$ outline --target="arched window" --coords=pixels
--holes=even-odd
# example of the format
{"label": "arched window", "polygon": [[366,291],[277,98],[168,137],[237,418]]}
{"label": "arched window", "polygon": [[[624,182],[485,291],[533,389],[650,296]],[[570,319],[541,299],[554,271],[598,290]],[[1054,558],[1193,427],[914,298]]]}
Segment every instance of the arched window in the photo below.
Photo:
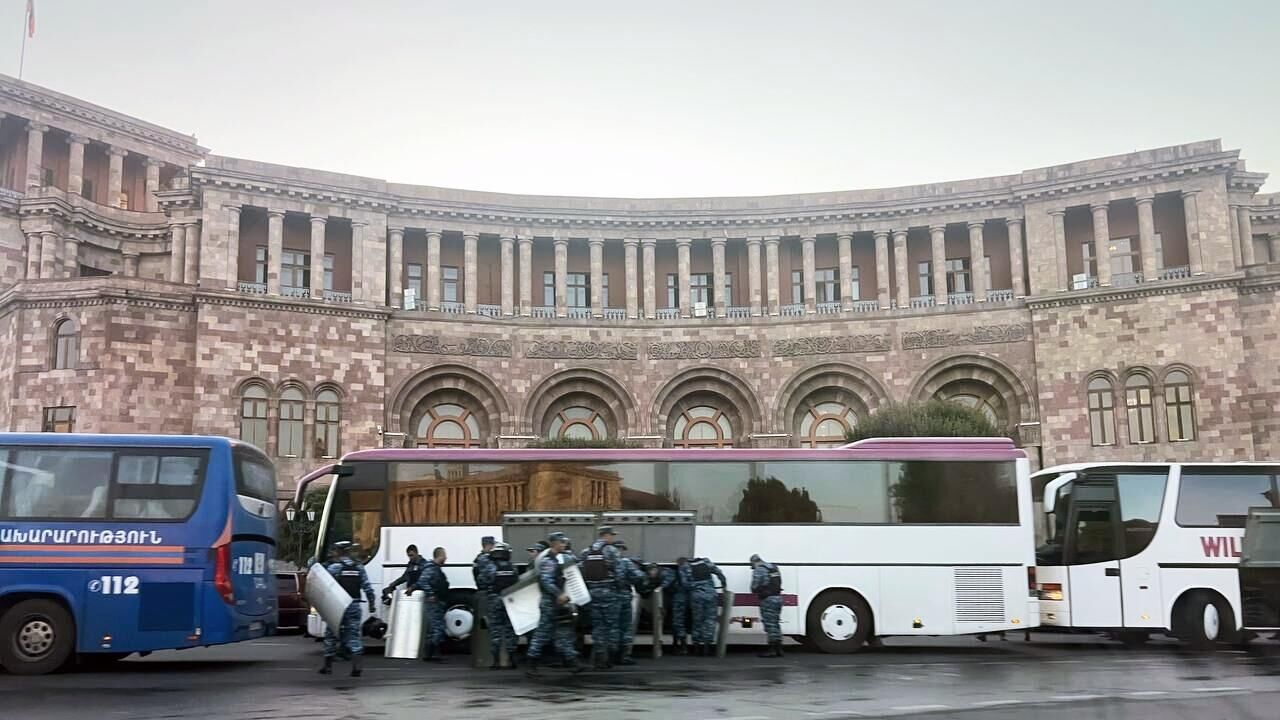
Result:
{"label": "arched window", "polygon": [[288,387],[280,394],[279,407],[278,434],[278,455],[286,457],[300,457],[303,453],[304,410],[305,406],[304,397],[300,389],[296,387]]}
{"label": "arched window", "polygon": [[675,422],[673,443],[678,447],[689,448],[717,448],[732,447],[733,442],[732,426],[728,417],[721,411],[711,406],[699,405],[687,409],[677,417]]}
{"label": "arched window", "polygon": [[963,392],[950,395],[946,399],[947,401],[978,410],[992,422],[998,425],[1000,424],[999,413],[996,407],[992,404],[988,398],[976,394],[964,393]]}
{"label": "arched window", "polygon": [[1196,438],[1194,403],[1190,376],[1183,370],[1173,370],[1166,375],[1164,385],[1164,395],[1169,441],[1190,441]]}
{"label": "arched window", "polygon": [[480,446],[480,424],[472,412],[461,405],[450,403],[441,403],[430,407],[420,420],[417,429],[417,441],[419,446],[434,447],[460,447],[467,448]]}
{"label": "arched window", "polygon": [[267,422],[268,394],[266,388],[259,384],[251,384],[244,389],[242,397],[242,404],[240,416],[240,439],[264,450],[267,445]]}
{"label": "arched window", "polygon": [[1095,377],[1088,383],[1088,412],[1090,423],[1091,443],[1095,446],[1113,445],[1115,441],[1114,414],[1114,394],[1112,382],[1105,377]]}
{"label": "arched window", "polygon": [[571,406],[565,408],[552,418],[548,428],[548,434],[553,438],[564,438],[584,440],[600,440],[608,437],[608,428],[605,419],[596,411],[584,406]]}
{"label": "arched window", "polygon": [[802,448],[836,447],[845,444],[847,435],[857,422],[857,415],[853,409],[841,402],[823,402],[810,407],[800,421],[799,432]]}
{"label": "arched window", "polygon": [[322,458],[333,458],[339,455],[339,433],[341,409],[338,393],[330,389],[324,389],[316,395],[316,423],[315,446],[316,456]]}
{"label": "arched window", "polygon": [[74,320],[67,318],[61,320],[55,325],[52,358],[52,369],[73,369],[77,366],[78,356],[78,331]]}
{"label": "arched window", "polygon": [[1129,441],[1134,444],[1153,443],[1155,438],[1151,380],[1143,373],[1132,373],[1125,379],[1125,397],[1129,429]]}

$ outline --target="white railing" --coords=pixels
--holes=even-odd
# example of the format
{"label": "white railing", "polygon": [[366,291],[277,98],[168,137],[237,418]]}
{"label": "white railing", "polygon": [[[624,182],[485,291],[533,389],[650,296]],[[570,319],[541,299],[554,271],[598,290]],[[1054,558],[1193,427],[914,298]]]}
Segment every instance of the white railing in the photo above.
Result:
{"label": "white railing", "polygon": [[751,308],[748,306],[728,306],[726,309],[726,318],[747,318],[751,317]]}
{"label": "white railing", "polygon": [[604,318],[610,320],[627,320],[627,312],[625,308],[604,308]]}
{"label": "white railing", "polygon": [[1191,277],[1189,266],[1174,266],[1164,268],[1159,271],[1159,278],[1162,280],[1185,279]]}
{"label": "white railing", "polygon": [[465,314],[465,306],[463,303],[442,301],[440,305],[439,311],[443,313],[452,314]]}
{"label": "white railing", "polygon": [[554,306],[533,306],[531,309],[531,316],[537,318],[554,318],[556,315]]}
{"label": "white railing", "polygon": [[783,316],[802,316],[806,314],[805,304],[790,304],[788,305],[783,305],[780,310],[780,314]]}
{"label": "white railing", "polygon": [[876,312],[880,310],[880,305],[878,300],[858,300],[853,303],[852,311],[856,313],[861,313]]}
{"label": "white railing", "polygon": [[324,290],[324,299],[329,302],[352,303],[352,293],[328,290]]}
{"label": "white railing", "polygon": [[1125,273],[1114,273],[1112,276],[1112,285],[1115,287],[1133,287],[1143,282],[1143,277],[1141,272],[1127,272]]}
{"label": "white railing", "polygon": [[1012,289],[994,289],[987,292],[987,302],[1012,302],[1014,298],[1014,294]]}
{"label": "white railing", "polygon": [[592,317],[592,309],[589,307],[567,307],[567,317],[577,319],[588,319]]}
{"label": "white railing", "polygon": [[310,289],[305,287],[281,286],[281,295],[285,297],[302,298],[306,298],[310,297]]}
{"label": "white railing", "polygon": [[656,318],[660,320],[671,320],[680,318],[680,308],[656,308]]}
{"label": "white railing", "polygon": [[478,304],[476,312],[479,315],[496,318],[501,317],[502,311],[500,305]]}
{"label": "white railing", "polygon": [[267,285],[262,283],[239,281],[237,286],[239,292],[250,294],[267,294]]}
{"label": "white railing", "polygon": [[931,295],[924,296],[910,297],[910,308],[924,308],[933,307],[935,304],[935,297]]}
{"label": "white railing", "polygon": [[838,302],[830,302],[818,303],[816,306],[816,310],[817,314],[839,314],[842,309],[841,303],[837,301]]}
{"label": "white railing", "polygon": [[961,292],[959,293],[950,293],[948,296],[948,303],[954,305],[960,305],[973,304],[975,301],[973,292]]}
{"label": "white railing", "polygon": [[1078,280],[1073,278],[1069,287],[1070,290],[1080,290],[1096,288],[1098,285],[1098,279],[1094,276],[1088,276]]}

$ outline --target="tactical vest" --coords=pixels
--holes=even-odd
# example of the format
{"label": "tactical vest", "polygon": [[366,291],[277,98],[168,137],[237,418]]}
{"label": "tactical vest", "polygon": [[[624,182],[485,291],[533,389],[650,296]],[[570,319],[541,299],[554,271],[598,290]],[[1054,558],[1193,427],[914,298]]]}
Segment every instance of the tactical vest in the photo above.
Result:
{"label": "tactical vest", "polygon": [[604,544],[597,542],[588,549],[582,564],[582,571],[583,579],[588,582],[602,582],[611,580],[607,562],[604,553]]}
{"label": "tactical vest", "polygon": [[359,599],[362,589],[361,572],[358,567],[344,567],[340,572],[337,579],[340,586],[354,599]]}
{"label": "tactical vest", "polygon": [[701,558],[690,562],[689,566],[692,579],[697,582],[710,580],[712,576],[709,562]]}
{"label": "tactical vest", "polygon": [[407,565],[405,575],[405,581],[408,587],[414,587],[418,580],[426,564],[420,559],[417,561],[411,562]]}
{"label": "tactical vest", "polygon": [[493,579],[492,588],[492,592],[499,592],[514,585],[518,578],[518,574],[513,566],[509,562],[501,561],[495,563],[497,569]]}
{"label": "tactical vest", "polygon": [[450,588],[450,584],[447,576],[442,568],[438,566],[431,583],[433,591],[437,596],[443,596]]}
{"label": "tactical vest", "polygon": [[473,572],[473,580],[478,583],[482,558],[486,558],[487,554],[483,552],[476,556],[476,557],[473,561],[472,574]]}
{"label": "tactical vest", "polygon": [[782,594],[782,587],[781,574],[777,567],[771,564],[765,564],[768,575],[766,581],[763,585],[757,592],[757,596],[762,599]]}

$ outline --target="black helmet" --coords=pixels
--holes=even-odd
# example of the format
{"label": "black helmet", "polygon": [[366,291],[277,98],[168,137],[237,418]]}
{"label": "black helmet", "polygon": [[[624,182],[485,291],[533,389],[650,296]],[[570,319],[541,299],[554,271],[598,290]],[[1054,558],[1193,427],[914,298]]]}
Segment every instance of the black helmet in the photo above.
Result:
{"label": "black helmet", "polygon": [[387,623],[375,616],[371,616],[362,624],[362,634],[368,637],[379,640],[384,638],[388,627]]}
{"label": "black helmet", "polygon": [[502,561],[509,560],[511,556],[511,549],[509,545],[505,543],[497,543],[489,553],[491,558],[495,560]]}
{"label": "black helmet", "polygon": [[333,553],[340,556],[349,555],[353,550],[353,545],[352,541],[342,540],[333,543],[330,548]]}

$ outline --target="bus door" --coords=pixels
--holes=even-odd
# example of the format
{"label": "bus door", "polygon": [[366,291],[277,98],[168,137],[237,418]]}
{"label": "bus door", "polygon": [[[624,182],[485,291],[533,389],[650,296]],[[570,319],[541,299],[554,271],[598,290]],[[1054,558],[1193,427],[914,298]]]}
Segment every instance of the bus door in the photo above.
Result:
{"label": "bus door", "polygon": [[1246,524],[1239,574],[1242,608],[1243,626],[1253,628],[1280,628],[1280,509],[1256,507],[1250,509]]}
{"label": "bus door", "polygon": [[1076,483],[1071,496],[1071,504],[1065,550],[1070,600],[1072,626],[1106,628],[1122,626],[1122,606],[1119,524],[1114,482],[1110,477]]}

